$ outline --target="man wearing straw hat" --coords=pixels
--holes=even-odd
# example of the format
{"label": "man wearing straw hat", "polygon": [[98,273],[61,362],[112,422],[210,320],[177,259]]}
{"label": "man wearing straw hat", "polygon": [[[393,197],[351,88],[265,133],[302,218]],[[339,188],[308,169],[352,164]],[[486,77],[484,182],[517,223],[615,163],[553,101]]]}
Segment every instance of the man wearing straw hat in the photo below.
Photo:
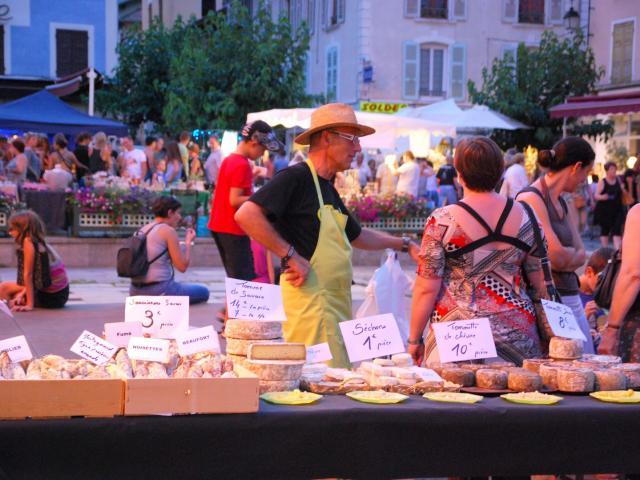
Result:
{"label": "man wearing straw hat", "polygon": [[355,155],[361,151],[359,138],[376,132],[373,128],[359,124],[350,105],[335,103],[321,106],[312,113],[310,128],[295,138],[296,143],[309,146],[309,157],[307,161],[283,170],[244,203],[235,216],[236,221],[247,234],[280,257],[283,268],[281,283],[284,307],[288,322],[283,323],[286,341],[301,342],[309,346],[328,342],[333,358],[331,366],[346,367],[350,365],[338,323],[352,318],[351,288],[352,280],[352,246],[367,250],[381,250],[387,248],[408,252],[416,261],[419,247],[407,237],[398,237],[361,227],[346,209],[331,181],[336,174],[349,168]]}

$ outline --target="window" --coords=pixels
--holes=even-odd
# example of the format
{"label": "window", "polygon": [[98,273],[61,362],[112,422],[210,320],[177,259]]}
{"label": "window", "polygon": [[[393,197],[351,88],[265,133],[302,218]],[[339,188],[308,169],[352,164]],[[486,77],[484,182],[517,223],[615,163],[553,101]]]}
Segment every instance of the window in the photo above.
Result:
{"label": "window", "polygon": [[616,84],[631,82],[632,78],[633,47],[634,25],[634,21],[625,21],[627,22],[614,24],[613,29],[613,42],[611,72],[611,83]]}
{"label": "window", "polygon": [[443,89],[444,77],[444,57],[445,51],[443,47],[436,47],[428,45],[421,45],[420,49],[419,66],[420,75],[419,76],[419,96],[436,96],[438,97],[446,95]]}
{"label": "window", "polygon": [[[547,24],[562,25],[565,11],[563,0],[502,0],[502,13],[503,21],[514,23],[541,25]],[[579,11],[579,1],[575,9]]]}
{"label": "window", "polygon": [[56,29],[56,77],[64,77],[88,68],[88,32],[84,30],[76,30]]}
{"label": "window", "polygon": [[464,45],[460,44],[455,44],[451,50],[451,96],[456,99],[465,99],[466,70],[466,49]]}
{"label": "window", "polygon": [[326,28],[334,27],[341,23],[344,23],[345,19],[346,0],[323,0],[323,22]]}
{"label": "window", "polygon": [[420,0],[420,18],[435,18],[448,19],[448,11],[447,0]]}
{"label": "window", "polygon": [[518,23],[544,24],[545,20],[544,9],[545,0],[519,0],[518,11]]}
{"label": "window", "polygon": [[338,76],[338,51],[337,47],[332,47],[327,50],[326,80],[326,96],[328,102],[334,102],[337,100]]}

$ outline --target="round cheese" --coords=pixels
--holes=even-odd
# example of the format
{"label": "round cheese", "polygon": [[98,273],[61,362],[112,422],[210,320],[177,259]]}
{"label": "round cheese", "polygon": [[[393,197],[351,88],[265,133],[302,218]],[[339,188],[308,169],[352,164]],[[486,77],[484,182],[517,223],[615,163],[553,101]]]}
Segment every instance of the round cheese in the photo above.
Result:
{"label": "round cheese", "polygon": [[614,365],[622,363],[621,357],[613,355],[588,354],[583,354],[581,358],[582,360],[586,360],[595,362],[600,364],[609,365]]}
{"label": "round cheese", "polygon": [[273,381],[280,380],[298,380],[301,375],[304,362],[298,361],[291,361],[285,360],[281,361],[259,360],[248,360],[245,366],[262,380],[269,380]]}
{"label": "round cheese", "polygon": [[485,364],[469,363],[465,363],[463,364],[458,364],[459,367],[468,370],[473,371],[475,374],[478,370],[482,369],[486,369],[491,367]]}
{"label": "round cheese", "polygon": [[235,355],[227,353],[226,357],[231,360],[234,364],[238,364],[244,367],[247,362],[248,361],[246,356],[239,355]]}
{"label": "round cheese", "polygon": [[542,379],[543,387],[551,391],[555,391],[558,389],[557,378],[557,371],[560,366],[556,365],[553,362],[541,364],[539,368],[539,373]]}
{"label": "round cheese", "polygon": [[549,355],[551,358],[565,360],[581,358],[583,351],[583,343],[581,340],[558,337],[551,337],[549,345]]}
{"label": "round cheese", "polygon": [[542,387],[542,379],[541,375],[535,373],[524,369],[520,369],[512,368],[508,373],[508,388],[517,392],[528,392],[539,391]]}
{"label": "round cheese", "polygon": [[507,372],[501,370],[484,368],[476,371],[476,383],[477,387],[488,389],[499,390],[506,389],[508,384],[508,376]]}
{"label": "round cheese", "polygon": [[487,367],[485,368],[500,369],[508,369],[516,367],[515,363],[508,361],[504,361],[500,360],[498,361],[488,362],[485,366]]}
{"label": "round cheese", "polygon": [[378,365],[384,367],[392,367],[396,364],[392,360],[383,358],[377,358],[373,360],[374,365]]}
{"label": "round cheese", "polygon": [[623,372],[615,369],[600,369],[594,370],[595,380],[595,391],[606,391],[625,390],[627,387],[627,381]]}
{"label": "round cheese", "polygon": [[228,319],[225,325],[225,334],[226,338],[230,338],[248,340],[272,340],[282,337],[282,322],[272,321],[256,321],[246,320]]}
{"label": "round cheese", "polygon": [[413,379],[416,377],[416,373],[413,371],[406,368],[396,367],[395,366],[392,370],[393,376],[400,379]]}
{"label": "round cheese", "polygon": [[396,366],[409,366],[413,365],[413,360],[410,354],[406,353],[401,353],[397,354],[393,354],[391,358],[393,362]]}
{"label": "round cheese", "polygon": [[276,341],[282,342],[284,340],[281,338],[277,339],[259,340],[250,340],[231,338],[226,338],[226,350],[227,354],[247,356],[250,345],[255,344],[268,343],[272,343]]}
{"label": "round cheese", "polygon": [[389,377],[393,375],[393,371],[392,367],[387,366],[383,366],[374,363],[373,367],[372,368],[372,373],[377,376],[389,376]]}
{"label": "round cheese", "polygon": [[544,359],[534,358],[532,359],[524,359],[523,362],[523,368],[527,370],[535,373],[539,373],[540,367],[542,364],[550,362],[549,361],[549,359]]}
{"label": "round cheese", "polygon": [[299,388],[299,380],[270,381],[266,380],[259,380],[259,388],[260,394],[265,393],[272,392],[287,391],[291,391]]}
{"label": "round cheese", "polygon": [[636,389],[640,388],[640,363],[622,363],[624,364],[614,365],[612,368],[622,372],[625,375],[627,383],[627,388],[632,389]]}
{"label": "round cheese", "polygon": [[440,375],[443,379],[453,383],[455,383],[464,387],[469,387],[474,386],[475,382],[475,376],[473,371],[460,368],[443,368],[440,373]]}
{"label": "round cheese", "polygon": [[558,369],[557,374],[558,390],[565,392],[591,392],[594,390],[595,382],[595,376],[593,371],[588,369],[582,368],[563,367]]}

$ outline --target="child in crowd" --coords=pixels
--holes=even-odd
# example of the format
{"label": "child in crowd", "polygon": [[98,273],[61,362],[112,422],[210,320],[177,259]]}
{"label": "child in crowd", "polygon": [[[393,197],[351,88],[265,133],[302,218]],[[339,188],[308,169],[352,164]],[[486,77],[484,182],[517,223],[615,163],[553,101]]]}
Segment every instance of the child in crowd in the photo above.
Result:
{"label": "child in crowd", "polygon": [[592,253],[588,261],[583,274],[579,277],[580,283],[580,296],[591,330],[595,346],[599,341],[599,331],[606,322],[606,313],[594,302],[593,295],[595,290],[599,275],[604,269],[614,252],[613,248],[601,247]]}
{"label": "child in crowd", "polygon": [[34,307],[43,308],[61,308],[65,306],[69,295],[69,283],[65,268],[61,258],[45,240],[45,230],[42,220],[35,212],[27,210],[14,213],[9,219],[9,233],[15,241],[18,261],[17,276],[17,282],[4,282],[0,284],[0,299],[6,300],[13,311],[31,311]]}

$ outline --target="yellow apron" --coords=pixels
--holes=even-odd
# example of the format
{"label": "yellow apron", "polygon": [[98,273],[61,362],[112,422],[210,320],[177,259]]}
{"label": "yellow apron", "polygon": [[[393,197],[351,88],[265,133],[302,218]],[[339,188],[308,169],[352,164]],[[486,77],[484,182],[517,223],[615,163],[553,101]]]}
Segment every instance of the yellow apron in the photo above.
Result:
{"label": "yellow apron", "polygon": [[333,357],[330,366],[349,368],[350,364],[338,323],[352,318],[352,301],[351,296],[352,266],[351,262],[352,248],[344,230],[348,216],[336,210],[333,206],[324,204],[316,172],[312,162],[307,160],[315,185],[320,206],[318,213],[320,228],[317,245],[310,262],[311,267],[305,283],[300,287],[295,287],[285,280],[281,282],[283,301],[287,320],[284,324],[284,334],[287,341],[303,343],[308,346],[328,342]]}

